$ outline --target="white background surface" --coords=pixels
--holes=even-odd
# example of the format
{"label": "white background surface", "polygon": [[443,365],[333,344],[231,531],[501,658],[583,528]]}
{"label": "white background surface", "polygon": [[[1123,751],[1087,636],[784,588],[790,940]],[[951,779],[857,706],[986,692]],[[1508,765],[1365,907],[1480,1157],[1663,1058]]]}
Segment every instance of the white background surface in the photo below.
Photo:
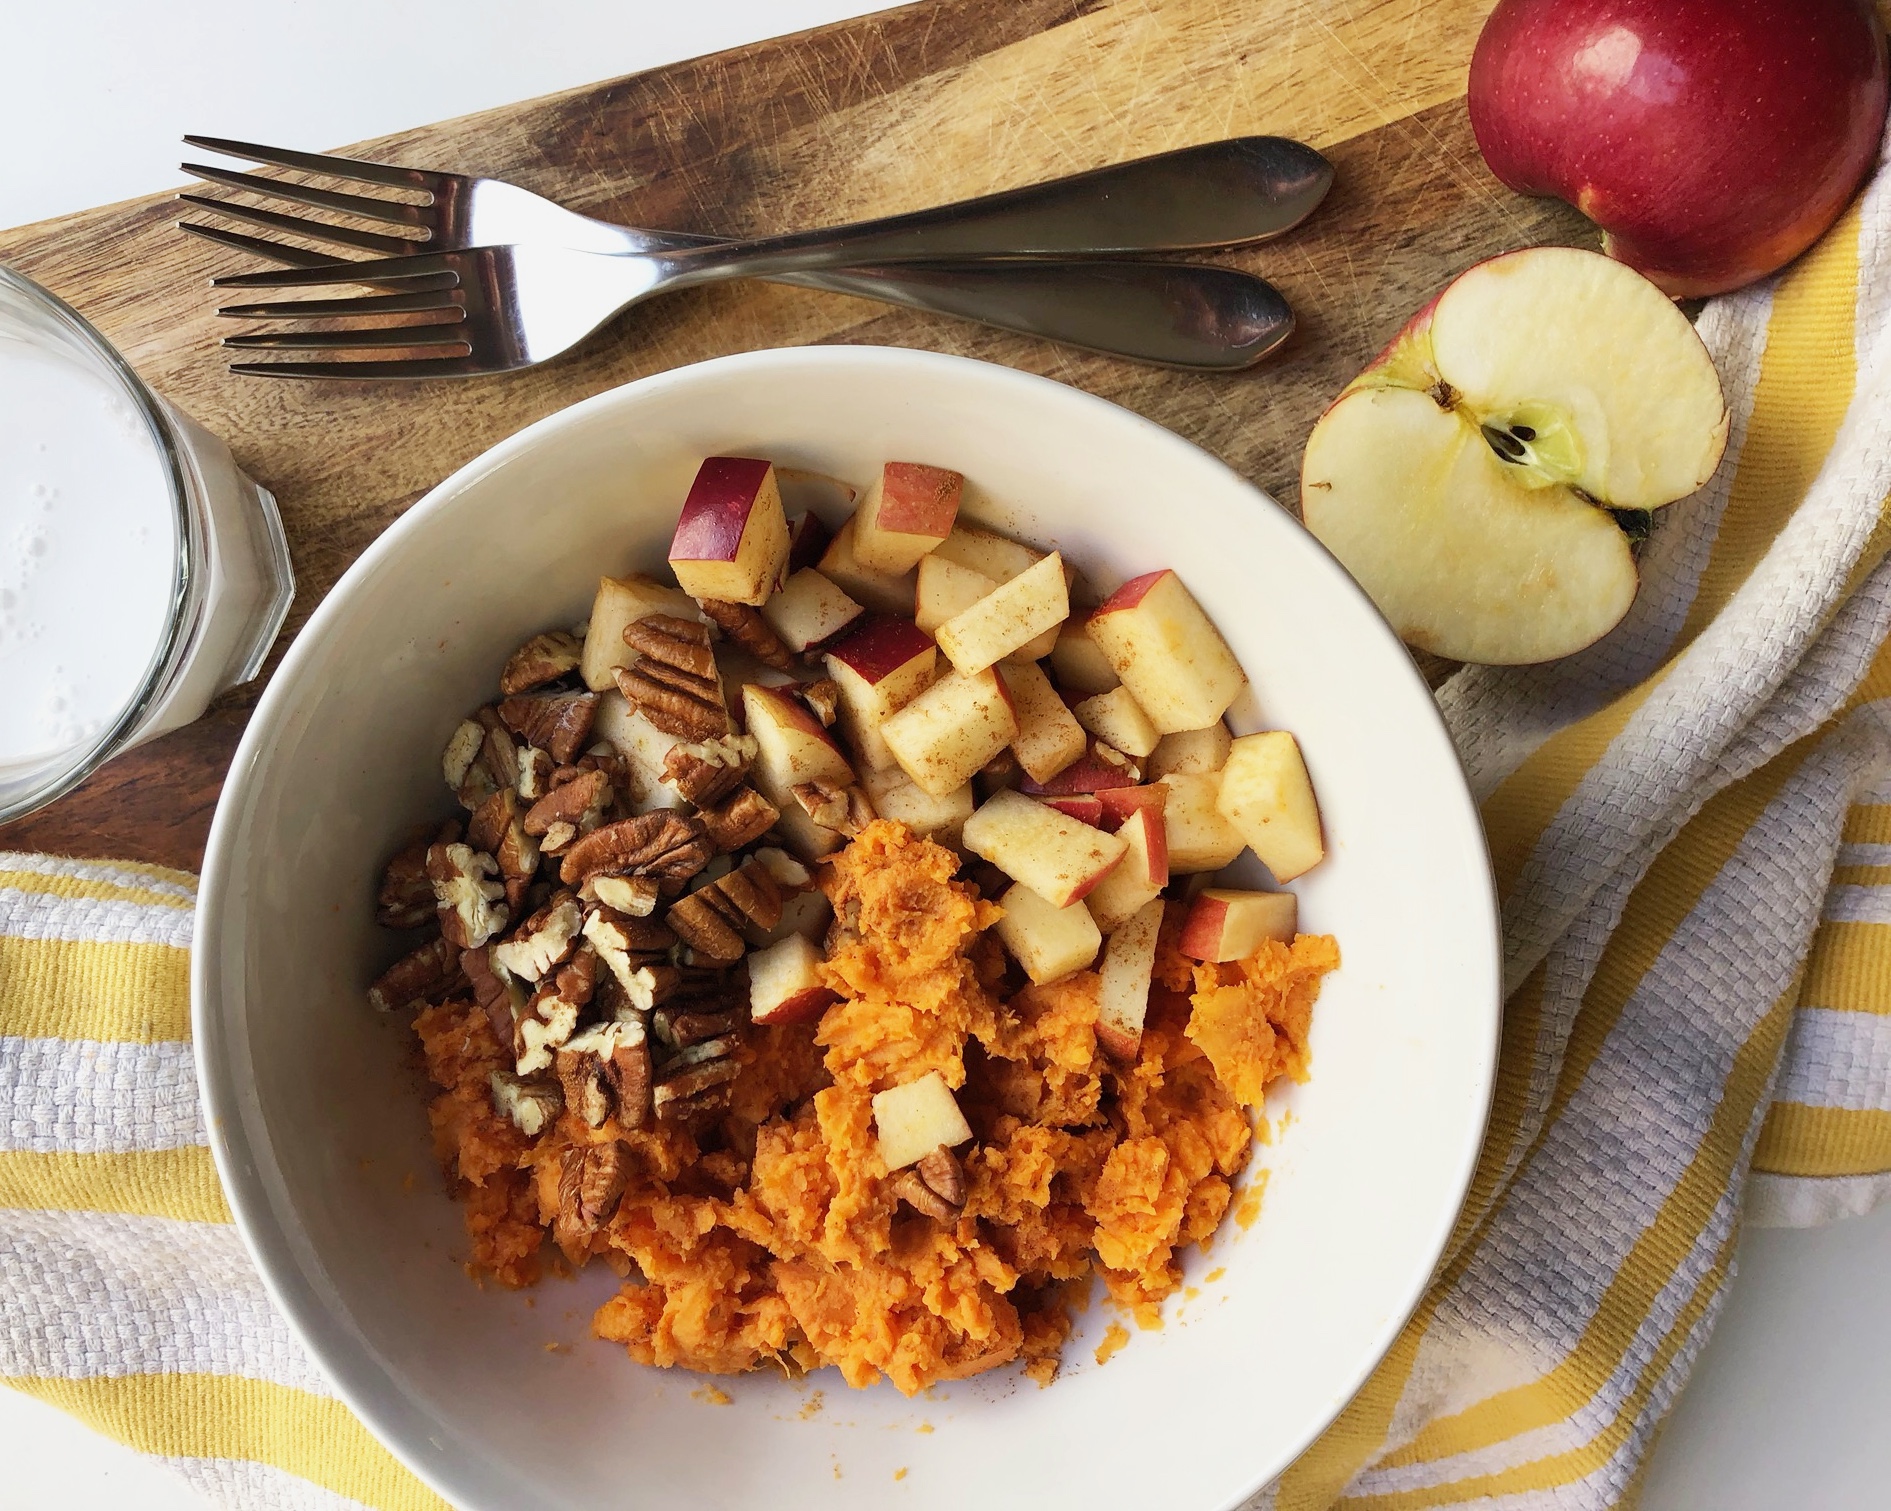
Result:
{"label": "white background surface", "polygon": [[[70,0],[61,5],[8,6],[8,85],[0,93],[0,139],[15,144],[0,180],[0,225],[14,225],[176,185],[185,130],[319,149],[883,8],[869,0],[699,0],[685,5],[644,0],[337,0],[177,0],[160,7],[123,0]],[[1743,1239],[1730,1302],[1693,1382],[1668,1428],[1646,1486],[1643,1511],[1760,1511],[1788,1505],[1816,1511],[1878,1511],[1891,1501],[1891,1210],[1815,1233],[1758,1232]],[[167,1473],[34,1401],[0,1389],[0,1511],[201,1511],[201,1504]]]}

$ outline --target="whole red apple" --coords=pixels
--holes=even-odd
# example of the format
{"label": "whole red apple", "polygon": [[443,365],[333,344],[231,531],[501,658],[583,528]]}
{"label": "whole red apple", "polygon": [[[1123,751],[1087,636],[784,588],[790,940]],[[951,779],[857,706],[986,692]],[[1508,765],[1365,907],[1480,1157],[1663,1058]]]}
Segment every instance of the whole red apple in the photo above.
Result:
{"label": "whole red apple", "polygon": [[1476,140],[1495,175],[1515,191],[1565,198],[1604,228],[1604,248],[1676,297],[1722,293],[1770,273],[1801,253],[1835,221],[1877,158],[1887,107],[1886,37],[1869,0],[1500,0],[1481,34],[1470,68],[1468,103]]}

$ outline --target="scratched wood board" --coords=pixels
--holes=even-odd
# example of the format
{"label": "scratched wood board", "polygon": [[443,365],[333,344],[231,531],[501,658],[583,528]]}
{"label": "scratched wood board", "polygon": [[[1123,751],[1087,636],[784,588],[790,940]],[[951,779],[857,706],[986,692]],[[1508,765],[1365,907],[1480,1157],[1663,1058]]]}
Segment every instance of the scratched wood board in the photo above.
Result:
{"label": "scratched wood board", "polygon": [[[685,291],[641,307],[567,357],[534,371],[466,381],[389,385],[284,383],[230,376],[218,352],[209,277],[253,264],[174,230],[180,206],[160,195],[0,233],[0,258],[67,299],[117,344],[148,383],[228,441],[242,466],[280,500],[300,589],[276,656],[351,560],[438,480],[505,436],[569,403],[650,373],[737,351],[820,342],[889,344],[954,352],[1038,372],[1126,405],[1203,446],[1292,508],[1302,443],[1318,412],[1420,303],[1469,262],[1513,246],[1594,239],[1566,206],[1511,195],[1481,165],[1461,101],[1470,49],[1493,0],[930,0],[918,5],[344,148],[390,161],[508,178],[592,215],[660,228],[749,235],[909,210],[1207,140],[1256,132],[1293,135],[1326,151],[1338,173],[1327,204],[1292,236],[1221,259],[1266,275],[1285,292],[1299,319],[1292,342],[1264,366],[1240,375],[1183,375],[828,294],[749,283]],[[203,721],[119,758],[62,801],[0,830],[0,846],[198,866],[217,792],[261,682],[225,695]]]}

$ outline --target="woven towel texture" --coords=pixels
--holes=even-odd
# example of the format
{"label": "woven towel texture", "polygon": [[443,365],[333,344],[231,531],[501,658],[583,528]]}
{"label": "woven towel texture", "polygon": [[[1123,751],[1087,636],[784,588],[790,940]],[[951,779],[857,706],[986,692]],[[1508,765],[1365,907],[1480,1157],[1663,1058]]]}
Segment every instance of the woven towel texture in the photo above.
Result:
{"label": "woven towel texture", "polygon": [[[1728,459],[1706,490],[1660,515],[1630,620],[1596,648],[1549,668],[1463,671],[1439,695],[1483,808],[1505,908],[1508,999],[1495,1115],[1474,1184],[1436,1283],[1380,1368],[1323,1439],[1253,1504],[1274,1511],[1404,1507],[1603,1508],[1631,1498],[1655,1435],[1716,1318],[1741,1221],[1808,1225],[1864,1211],[1891,1193],[1891,528],[1891,204],[1885,173],[1818,248],[1776,281],[1711,303],[1699,321],[1734,410]],[[174,1465],[215,1504],[240,1508],[439,1507],[334,1399],[273,1309],[236,1238],[209,1157],[189,1059],[187,987],[193,879],[152,869],[0,855],[0,1282],[8,1294],[0,1360],[7,1381]]]}

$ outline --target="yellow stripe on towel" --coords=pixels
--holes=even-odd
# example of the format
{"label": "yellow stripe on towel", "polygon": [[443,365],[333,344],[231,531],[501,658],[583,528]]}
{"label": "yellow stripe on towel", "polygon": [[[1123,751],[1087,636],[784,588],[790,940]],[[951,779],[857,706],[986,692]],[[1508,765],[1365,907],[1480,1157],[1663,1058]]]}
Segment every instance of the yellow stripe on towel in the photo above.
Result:
{"label": "yellow stripe on towel", "polygon": [[149,889],[97,878],[47,874],[0,868],[0,886],[12,891],[71,900],[88,900],[131,904],[188,912],[196,906],[194,898],[170,891]]}
{"label": "yellow stripe on towel", "polygon": [[208,1147],[190,1147],[108,1153],[0,1151],[0,1209],[97,1211],[215,1223],[232,1221]]}
{"label": "yellow stripe on towel", "polygon": [[166,944],[133,944],[70,940],[32,940],[0,936],[0,1034],[32,1038],[61,1038],[111,1042],[152,1043],[190,1039],[189,952]]}
{"label": "yellow stripe on towel", "polygon": [[255,1460],[304,1478],[336,1494],[384,1511],[452,1511],[447,1503],[427,1489],[383,1448],[341,1402],[268,1382],[233,1376],[198,1374],[169,1374],[80,1379],[7,1377],[5,1383],[61,1409],[141,1452],[169,1457]]}
{"label": "yellow stripe on towel", "polygon": [[1891,1112],[1874,1109],[1851,1109],[1776,1102],[1769,1111],[1754,1157],[1754,1168],[1765,1173],[1804,1177],[1843,1177],[1891,1172]]}

